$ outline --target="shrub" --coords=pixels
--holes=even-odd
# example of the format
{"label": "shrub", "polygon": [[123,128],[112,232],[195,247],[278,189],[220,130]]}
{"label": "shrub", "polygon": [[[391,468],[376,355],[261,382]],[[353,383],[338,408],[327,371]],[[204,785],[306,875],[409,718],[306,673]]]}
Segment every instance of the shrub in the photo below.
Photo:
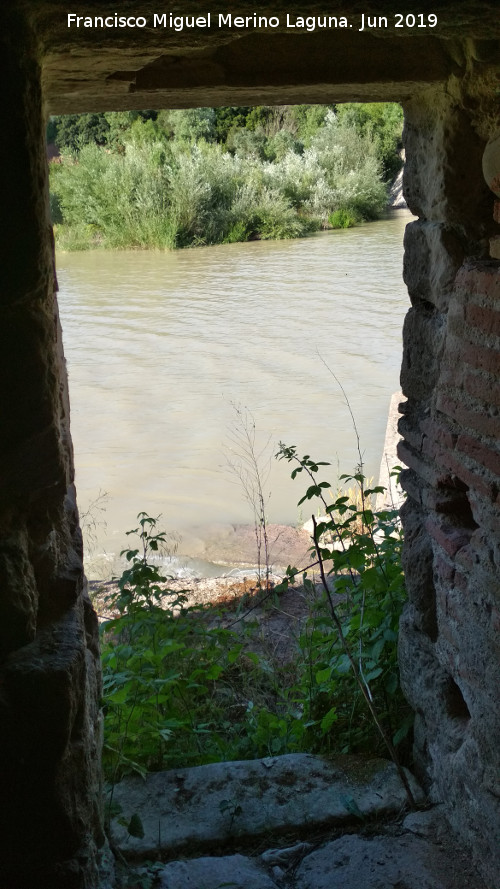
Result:
{"label": "shrub", "polygon": [[[322,595],[306,572],[302,580],[310,601],[310,614],[297,637],[294,662],[285,665],[262,653],[256,654],[257,635],[249,620],[236,622],[232,629],[221,629],[212,611],[209,622],[203,609],[186,607],[185,595],[169,591],[167,580],[150,558],[159,550],[166,536],[157,530],[157,520],[141,513],[135,531],[140,546],[124,551],[129,566],[122,575],[112,603],[119,615],[103,626],[103,678],[105,717],[104,768],[112,783],[123,774],[221,760],[247,758],[299,751],[333,754],[347,752],[385,754],[387,746],[397,763],[396,746],[404,753],[413,717],[400,689],[397,656],[398,623],[406,592],[401,564],[401,531],[395,510],[374,511],[372,499],[382,488],[367,489],[362,474],[341,478],[360,487],[356,502],[341,492],[329,504],[324,495],[332,486],[316,477],[324,463],[316,463],[307,456],[298,459],[295,448],[280,446],[279,457],[294,463],[293,477],[305,471],[311,482],[300,503],[319,498],[326,518],[315,521],[313,557],[322,581]],[[278,596],[297,580],[298,568],[289,568],[282,584],[271,594]]]}
{"label": "shrub", "polygon": [[353,212],[348,209],[341,208],[329,215],[328,222],[333,229],[343,229],[355,226],[359,221]]}
{"label": "shrub", "polygon": [[239,220],[233,224],[227,233],[224,238],[223,243],[230,243],[243,242],[248,240],[251,233],[249,230],[248,223],[242,220]]}
{"label": "shrub", "polygon": [[[216,116],[212,109],[177,112],[160,112],[155,119],[135,112],[100,115],[98,123],[106,126],[106,151],[94,141],[63,157],[60,164],[51,164],[51,190],[59,246],[150,247],[167,248],[219,243],[258,237],[265,239],[298,237],[327,224],[336,211],[348,212],[356,220],[377,218],[387,205],[377,141],[354,124],[349,116],[324,108],[313,114],[293,112],[286,106],[272,110],[264,107],[247,114],[229,115],[226,121],[244,119],[247,127],[235,130],[231,138],[232,153],[208,138],[215,139]],[[303,143],[294,135],[302,127],[314,131],[307,140],[309,147],[303,152]]]}
{"label": "shrub", "polygon": [[119,614],[102,626],[103,695],[105,712],[103,762],[106,776],[112,783],[132,770],[143,775],[149,770],[252,756],[250,741],[244,734],[249,665],[254,667],[253,695],[266,694],[265,686],[270,684],[264,669],[258,666],[258,658],[247,651],[242,660],[243,645],[234,632],[218,627],[209,627],[202,608],[185,608],[185,595],[167,590],[167,581],[151,558],[165,542],[165,535],[157,530],[157,519],[140,512],[137,527],[130,533],[138,539],[138,546],[123,552],[129,565],[118,581],[118,592],[110,597],[110,604]]}
{"label": "shrub", "polygon": [[286,197],[275,190],[265,188],[260,195],[255,211],[256,225],[259,236],[263,239],[286,239],[299,237],[306,232],[303,224]]}

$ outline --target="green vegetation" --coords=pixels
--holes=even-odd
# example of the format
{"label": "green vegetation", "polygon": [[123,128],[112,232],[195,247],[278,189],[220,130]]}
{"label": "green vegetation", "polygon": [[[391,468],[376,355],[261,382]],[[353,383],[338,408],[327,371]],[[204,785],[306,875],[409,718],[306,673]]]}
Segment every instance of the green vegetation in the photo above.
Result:
{"label": "green vegetation", "polygon": [[[405,597],[404,579],[401,564],[401,533],[396,510],[374,511],[373,498],[382,488],[366,489],[363,474],[342,478],[345,483],[354,482],[359,490],[355,502],[345,494],[335,495],[331,483],[317,478],[327,464],[296,456],[296,449],[280,445],[279,458],[294,463],[293,478],[304,471],[311,482],[301,502],[317,501],[326,518],[316,521],[310,566],[301,575],[310,610],[291,646],[291,659],[277,658],[251,617],[253,601],[242,606],[228,627],[228,613],[200,607],[187,607],[185,595],[169,591],[167,581],[152,560],[167,539],[157,528],[157,520],[141,512],[135,534],[140,544],[126,551],[127,566],[111,603],[117,615],[102,626],[105,727],[104,766],[111,784],[132,770],[144,775],[149,770],[302,751],[334,754],[347,752],[388,753],[397,761],[396,747],[404,759],[413,716],[400,688],[396,649],[399,617]],[[298,570],[290,567],[280,587],[260,589],[259,599],[271,605],[296,582]],[[314,567],[318,584],[307,574]]]}
{"label": "green vegetation", "polygon": [[346,228],[354,227],[359,220],[350,210],[344,209],[339,209],[330,214],[328,222],[333,229]]}
{"label": "green vegetation", "polygon": [[61,148],[62,162],[51,164],[51,208],[58,246],[62,249],[148,247],[169,248],[260,239],[294,238],[328,226],[340,227],[379,217],[386,207],[387,185],[400,167],[399,151],[402,123],[401,107],[391,104],[348,105],[340,106],[311,106],[245,107],[152,112],[120,112],[51,118],[47,137]]}

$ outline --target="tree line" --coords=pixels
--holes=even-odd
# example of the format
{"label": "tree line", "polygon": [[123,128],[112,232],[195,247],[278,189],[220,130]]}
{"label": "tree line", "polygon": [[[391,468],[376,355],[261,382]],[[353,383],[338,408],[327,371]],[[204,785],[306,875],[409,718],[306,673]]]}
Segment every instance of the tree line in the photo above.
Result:
{"label": "tree line", "polygon": [[387,189],[401,167],[402,109],[393,103],[205,108],[183,110],[115,112],[51,117],[46,138],[60,150],[59,162],[51,164],[51,208],[58,246],[62,249],[149,247],[160,249],[249,240],[299,237],[322,228],[345,227],[380,217],[387,205]]}

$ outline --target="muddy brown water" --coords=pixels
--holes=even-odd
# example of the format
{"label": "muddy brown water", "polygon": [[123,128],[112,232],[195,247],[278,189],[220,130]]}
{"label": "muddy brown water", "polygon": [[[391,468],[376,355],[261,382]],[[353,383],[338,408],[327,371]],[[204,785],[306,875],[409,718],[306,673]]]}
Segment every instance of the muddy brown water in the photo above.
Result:
{"label": "muddy brown water", "polygon": [[333,465],[325,477],[334,483],[339,472],[352,472],[358,460],[356,437],[342,391],[320,359],[324,358],[346,391],[359,430],[366,474],[378,475],[390,396],[399,386],[402,321],[410,303],[401,277],[404,227],[412,216],[399,211],[387,219],[345,231],[323,233],[301,240],[225,245],[172,252],[110,251],[58,254],[59,299],[69,377],[78,498],[82,514],[101,492],[106,492],[105,511],[93,510],[95,538],[87,537],[87,571],[92,577],[110,573],[140,510],[161,516],[164,526],[179,533],[181,541],[171,570],[186,566],[208,576],[221,571],[216,562],[232,563],[231,548],[240,526],[252,522],[252,513],[237,478],[225,467],[235,425],[234,404],[247,407],[255,417],[257,451],[269,444],[262,463],[270,456],[270,469],[264,487],[269,522],[291,525],[309,518],[310,509],[296,506],[305,486],[290,480],[290,466],[271,458],[280,440]]}

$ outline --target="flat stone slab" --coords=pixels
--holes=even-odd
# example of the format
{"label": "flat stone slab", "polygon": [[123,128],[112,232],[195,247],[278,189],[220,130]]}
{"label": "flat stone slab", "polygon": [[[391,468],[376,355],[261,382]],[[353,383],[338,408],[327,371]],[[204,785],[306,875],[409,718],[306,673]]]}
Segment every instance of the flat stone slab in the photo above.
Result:
{"label": "flat stone slab", "polygon": [[[272,836],[295,831],[299,836],[320,827],[361,824],[363,819],[399,814],[408,801],[394,765],[386,760],[341,756],[332,760],[308,754],[292,754],[256,760],[213,764],[149,774],[144,780],[138,776],[127,778],[114,787],[113,804],[119,804],[120,814],[111,821],[111,842],[125,857],[138,859],[185,854],[191,856],[204,851],[212,852],[238,840]],[[126,827],[132,817],[142,825],[144,836],[130,836]],[[407,774],[416,801],[424,802],[423,793],[412,776]]]}
{"label": "flat stone slab", "polygon": [[447,854],[434,844],[422,838],[412,835],[365,838],[355,835],[347,835],[335,841],[328,843],[303,859],[295,874],[292,886],[296,889],[485,889],[484,885],[460,854]]}
{"label": "flat stone slab", "polygon": [[307,843],[299,843],[290,848],[270,850],[254,859],[239,854],[222,857],[206,857],[169,863],[159,873],[160,889],[220,889],[225,886],[234,889],[486,889],[465,855],[453,844],[445,844],[444,848],[429,839],[404,833],[400,835],[384,835],[367,838],[356,835],[346,835],[334,841],[325,843],[317,849]]}
{"label": "flat stone slab", "polygon": [[232,889],[278,889],[277,885],[262,868],[249,858],[236,853],[236,855],[221,857],[207,857],[186,861],[175,861],[166,865],[160,876],[160,889],[218,889],[223,886]]}

